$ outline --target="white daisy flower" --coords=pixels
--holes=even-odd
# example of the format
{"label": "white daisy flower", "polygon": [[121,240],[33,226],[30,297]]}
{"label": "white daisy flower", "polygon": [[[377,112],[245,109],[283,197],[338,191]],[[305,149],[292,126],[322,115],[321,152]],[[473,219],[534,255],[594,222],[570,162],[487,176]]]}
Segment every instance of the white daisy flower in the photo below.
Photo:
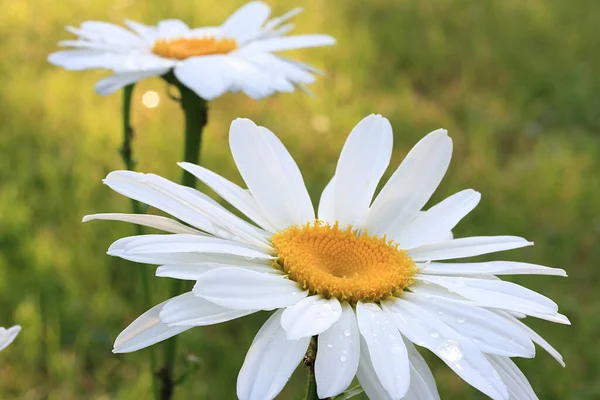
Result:
{"label": "white daisy flower", "polygon": [[329,36],[320,34],[285,36],[295,25],[286,22],[301,11],[298,7],[279,17],[269,19],[270,7],[264,3],[256,1],[245,5],[232,14],[221,26],[196,28],[189,28],[184,22],[174,19],[161,21],[155,27],[128,20],[124,22],[130,30],[105,22],[89,21],[82,23],[79,28],[67,27],[67,30],[78,36],[77,40],[61,41],[60,45],[76,48],[51,54],[48,58],[49,62],[70,70],[103,69],[113,70],[115,74],[98,82],[95,91],[104,95],[111,93],[122,87],[151,76],[161,76],[172,71],[178,80],[205,100],[211,100],[229,91],[233,92],[242,91],[252,98],[261,98],[277,92],[292,92],[296,86],[303,88],[315,81],[314,73],[321,73],[309,65],[273,54],[274,52],[335,44],[335,40]]}
{"label": "white daisy flower", "polygon": [[121,220],[161,229],[169,233],[126,237],[111,244],[108,254],[136,262],[158,264],[157,276],[197,281],[192,291],[163,302],[142,315],[120,334],[115,343],[115,353],[131,352],[149,346],[197,326],[216,324],[263,310],[276,310],[256,335],[239,374],[237,392],[240,399],[274,399],[304,356],[312,336],[318,336],[315,369],[318,394],[323,399],[342,393],[356,376],[370,399],[439,399],[432,373],[414,345],[429,349],[467,382],[493,399],[536,399],[530,384],[509,357],[534,357],[536,342],[564,365],[560,354],[520,320],[528,316],[569,324],[552,300],[524,287],[498,279],[495,275],[516,274],[566,275],[564,270],[517,262],[502,261],[467,263],[440,262],[533,245],[523,238],[511,236],[484,236],[453,239],[451,231],[478,203],[481,194],[468,188],[421,212],[448,169],[453,143],[443,128],[428,134],[413,148],[374,200],[374,192],[391,158],[393,134],[389,121],[373,114],[355,126],[343,147],[334,176],[321,195],[317,218],[298,166],[274,133],[243,118],[233,121],[230,132],[230,148],[247,190],[206,169],[187,163],[180,164],[247,217],[250,223],[228,211],[206,195],[152,174],[123,171],[111,172],[103,182],[121,194],[164,211],[181,221],[153,215],[101,214],[84,217],[84,221],[95,219]]}
{"label": "white daisy flower", "polygon": [[8,346],[13,342],[18,335],[22,328],[18,325],[12,327],[7,329],[0,326],[0,351],[4,350]]}

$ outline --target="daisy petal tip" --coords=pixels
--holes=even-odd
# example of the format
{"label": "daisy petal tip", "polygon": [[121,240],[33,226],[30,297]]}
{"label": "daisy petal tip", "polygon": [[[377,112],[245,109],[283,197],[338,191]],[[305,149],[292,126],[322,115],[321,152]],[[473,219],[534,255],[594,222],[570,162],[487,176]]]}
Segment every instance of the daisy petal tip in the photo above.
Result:
{"label": "daisy petal tip", "polygon": [[87,215],[83,216],[83,217],[81,221],[83,223],[90,221],[94,219],[93,216],[94,215]]}

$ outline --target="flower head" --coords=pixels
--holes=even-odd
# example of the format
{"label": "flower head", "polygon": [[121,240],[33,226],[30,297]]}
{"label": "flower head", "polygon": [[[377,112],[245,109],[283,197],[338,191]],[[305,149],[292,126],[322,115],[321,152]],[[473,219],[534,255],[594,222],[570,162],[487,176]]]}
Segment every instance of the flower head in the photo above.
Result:
{"label": "flower head", "polygon": [[7,329],[0,326],[0,351],[4,350],[8,346],[13,342],[18,335],[21,330],[21,326],[17,325]]}
{"label": "flower head", "polygon": [[373,114],[354,127],[343,148],[334,175],[322,193],[316,216],[297,164],[271,131],[242,118],[231,123],[230,148],[247,190],[202,167],[186,163],[180,164],[248,218],[249,222],[234,215],[206,195],[151,174],[121,171],[110,173],[103,182],[119,193],[162,210],[183,222],[154,215],[100,214],[84,218],[122,220],[161,229],[168,234],[130,236],[116,241],[107,253],[137,262],[158,264],[157,276],[197,281],[192,291],[158,304],[131,324],[116,339],[114,352],[135,351],[197,326],[220,323],[263,310],[276,310],[255,337],[239,374],[237,392],[240,399],[273,399],[281,390],[307,350],[311,337],[318,336],[315,371],[319,397],[332,397],[344,391],[356,375],[370,399],[439,399],[432,373],[414,345],[429,349],[468,383],[494,399],[535,398],[534,391],[510,357],[535,357],[535,341],[562,364],[561,355],[520,320],[528,316],[560,323],[569,323],[552,300],[517,284],[498,279],[496,275],[515,274],[566,275],[564,270],[517,262],[442,262],[533,245],[521,237],[497,236],[453,238],[452,229],[479,203],[480,193],[467,188],[422,212],[447,170],[452,152],[452,141],[442,128],[427,135],[413,148],[376,197],[375,190],[391,159],[393,134],[389,121]]}
{"label": "flower head", "polygon": [[74,48],[51,54],[48,59],[51,63],[70,70],[107,69],[114,71],[114,75],[97,82],[96,91],[101,94],[109,94],[122,87],[150,76],[160,76],[172,71],[177,79],[205,100],[211,100],[229,91],[233,92],[242,91],[252,98],[261,98],[277,92],[292,92],[296,86],[301,88],[315,81],[314,73],[321,72],[308,65],[272,53],[281,51],[334,44],[335,40],[331,36],[317,34],[285,36],[293,27],[292,23],[284,23],[302,10],[297,8],[281,16],[269,20],[270,8],[262,2],[253,1],[240,8],[221,25],[214,27],[190,28],[182,21],[173,19],[161,21],[154,27],[131,21],[124,21],[129,30],[109,23],[93,21],[83,22],[79,28],[67,27],[69,31],[78,36],[77,40],[61,41],[60,45]]}

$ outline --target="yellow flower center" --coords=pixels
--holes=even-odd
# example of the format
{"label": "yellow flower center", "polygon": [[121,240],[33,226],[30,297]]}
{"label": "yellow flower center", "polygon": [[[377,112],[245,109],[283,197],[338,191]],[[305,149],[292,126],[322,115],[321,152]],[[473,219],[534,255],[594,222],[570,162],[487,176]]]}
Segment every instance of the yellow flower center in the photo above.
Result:
{"label": "yellow flower center", "polygon": [[155,54],[167,58],[172,58],[180,60],[186,59],[191,57],[215,54],[224,54],[237,49],[238,45],[235,39],[218,39],[214,37],[206,37],[204,38],[195,38],[185,39],[183,38],[171,40],[160,39],[155,42],[152,51]]}
{"label": "yellow flower center", "polygon": [[289,276],[313,294],[318,294],[328,298],[333,297],[350,302],[365,301],[378,301],[406,288],[413,282],[411,277],[417,271],[414,261],[392,241],[379,237],[369,236],[367,232],[358,233],[351,225],[343,231],[338,224],[332,225],[318,220],[300,227],[292,226],[277,233],[271,238],[279,258],[278,263]]}

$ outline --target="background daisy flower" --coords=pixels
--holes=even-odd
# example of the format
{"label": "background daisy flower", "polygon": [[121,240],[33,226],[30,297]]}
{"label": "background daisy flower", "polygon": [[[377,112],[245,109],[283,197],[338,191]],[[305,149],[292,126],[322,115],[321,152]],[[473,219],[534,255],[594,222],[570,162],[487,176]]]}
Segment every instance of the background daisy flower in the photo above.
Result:
{"label": "background daisy flower", "polygon": [[22,328],[18,325],[14,326],[7,329],[0,326],[0,351],[4,350],[8,346],[13,342],[18,335]]}
{"label": "background daisy flower", "polygon": [[117,337],[114,353],[136,351],[195,327],[220,323],[263,310],[276,310],[257,333],[238,376],[237,393],[240,399],[272,399],[279,393],[306,353],[312,337],[318,337],[314,370],[319,398],[327,398],[342,393],[356,376],[370,399],[439,399],[433,375],[414,345],[429,349],[468,383],[493,399],[536,398],[534,391],[510,357],[534,357],[536,342],[564,366],[561,355],[520,320],[528,316],[566,324],[570,323],[551,299],[519,285],[498,279],[497,275],[516,274],[566,275],[565,270],[518,262],[442,262],[528,246],[533,243],[516,236],[490,236],[453,238],[452,229],[479,203],[480,193],[467,188],[422,212],[447,170],[452,155],[452,142],[443,128],[430,133],[416,144],[374,199],[376,188],[391,159],[393,135],[389,120],[374,114],[362,120],[351,132],[341,152],[335,173],[322,194],[316,215],[299,169],[276,135],[244,118],[231,123],[230,148],[247,190],[202,167],[183,162],[179,165],[202,181],[252,222],[239,218],[202,193],[154,175],[119,170],[108,175],[103,182],[117,192],[161,210],[182,221],[154,215],[98,214],[83,218],[121,220],[160,229],[169,233],[126,237],[111,244],[108,254],[136,262],[158,264],[157,276],[196,281],[192,291],[163,302],[142,315]]}
{"label": "background daisy flower", "polygon": [[70,50],[56,52],[47,57],[50,63],[70,70],[107,69],[114,71],[114,75],[97,82],[95,90],[104,96],[147,77],[164,75],[172,71],[177,79],[205,100],[211,100],[225,93],[242,91],[252,98],[261,98],[277,92],[289,92],[315,81],[314,73],[320,72],[309,65],[274,54],[274,52],[335,44],[335,40],[331,36],[318,34],[284,36],[293,29],[293,24],[286,22],[301,11],[298,7],[279,17],[269,19],[270,7],[263,2],[249,2],[235,12],[220,26],[195,28],[189,28],[184,22],[174,19],[161,21],[155,27],[128,20],[124,22],[129,29],[105,22],[89,21],[82,23],[79,28],[69,27],[66,29],[79,37],[75,40],[61,41],[60,45],[75,48]]}

